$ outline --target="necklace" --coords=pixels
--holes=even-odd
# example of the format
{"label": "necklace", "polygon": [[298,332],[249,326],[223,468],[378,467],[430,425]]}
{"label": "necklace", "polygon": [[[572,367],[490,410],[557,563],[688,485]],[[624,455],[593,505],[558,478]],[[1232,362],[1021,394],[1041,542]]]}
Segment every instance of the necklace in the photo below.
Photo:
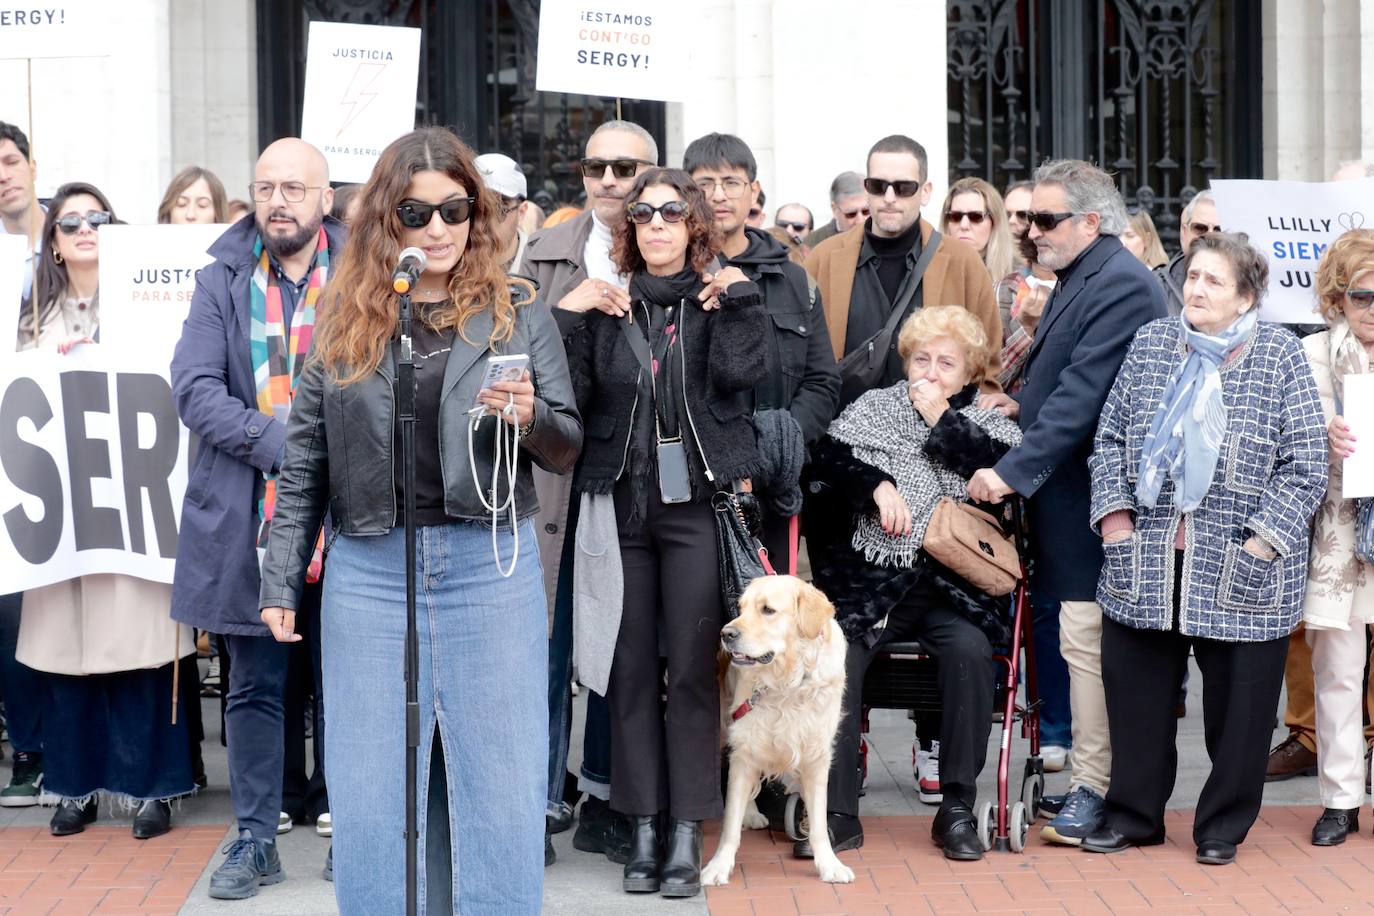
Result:
{"label": "necklace", "polygon": [[412,298],[424,301],[441,301],[449,297],[449,293],[447,289],[438,290],[418,289],[412,293]]}

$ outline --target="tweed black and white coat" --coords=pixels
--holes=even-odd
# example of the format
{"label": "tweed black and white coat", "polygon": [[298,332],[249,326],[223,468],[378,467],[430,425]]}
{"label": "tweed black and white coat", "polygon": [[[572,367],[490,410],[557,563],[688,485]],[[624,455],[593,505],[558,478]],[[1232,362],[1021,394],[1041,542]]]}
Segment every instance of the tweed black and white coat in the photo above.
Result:
{"label": "tweed black and white coat", "polygon": [[[1219,369],[1227,418],[1226,433],[1211,487],[1198,508],[1188,516],[1178,628],[1185,635],[1224,641],[1265,641],[1289,635],[1300,619],[1307,563],[1311,519],[1325,492],[1327,480],[1327,430],[1313,374],[1297,338],[1287,330],[1260,322],[1242,349]],[[1109,513],[1127,509],[1135,515],[1135,532],[1123,541],[1104,545],[1106,557],[1096,596],[1105,616],[1137,629],[1169,630],[1173,625],[1174,544],[1181,516],[1174,504],[1174,482],[1166,479],[1154,509],[1138,505],[1134,496],[1143,443],[1172,372],[1187,355],[1179,318],[1165,318],[1146,324],[1136,335],[1104,406],[1089,463],[1092,477],[1091,522],[1095,530]],[[1276,548],[1276,560],[1259,559],[1241,548],[1252,534]]]}

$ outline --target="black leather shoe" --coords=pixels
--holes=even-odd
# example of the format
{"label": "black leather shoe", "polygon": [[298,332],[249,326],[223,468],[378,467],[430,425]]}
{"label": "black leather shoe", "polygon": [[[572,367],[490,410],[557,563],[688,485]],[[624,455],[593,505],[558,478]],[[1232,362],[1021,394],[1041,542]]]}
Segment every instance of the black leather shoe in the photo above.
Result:
{"label": "black leather shoe", "polygon": [[[863,847],[864,837],[861,821],[856,817],[830,812],[827,817],[827,825],[833,851],[837,853],[843,851],[857,849]],[[809,859],[814,858],[814,852],[809,838],[794,842],[793,853],[795,858]]]}
{"label": "black leather shoe", "polygon": [[573,808],[566,804],[560,804],[558,814],[551,816],[546,814],[546,826],[549,833],[563,833],[571,827],[573,819]]}
{"label": "black leather shoe", "polygon": [[1082,840],[1081,849],[1090,852],[1112,854],[1136,847],[1159,845],[1165,841],[1163,833],[1140,840],[1135,840],[1128,838],[1109,825],[1103,825]]}
{"label": "black leather shoe", "polygon": [[550,832],[546,829],[545,837],[544,864],[546,868],[552,865],[556,860],[556,853],[552,845]]}
{"label": "black leather shoe", "polygon": [[1359,829],[1358,817],[1359,809],[1337,809],[1325,808],[1312,829],[1312,844],[1316,846],[1334,846],[1343,844],[1350,833],[1358,833]]}
{"label": "black leather shoe", "polygon": [[666,897],[687,897],[699,895],[701,891],[700,877],[703,843],[702,822],[672,818],[667,841],[667,848],[662,871],[661,894]]}
{"label": "black leather shoe", "polygon": [[982,843],[978,836],[976,822],[969,808],[961,803],[947,807],[942,807],[937,813],[932,826],[932,838],[936,846],[942,849],[946,858],[961,861],[976,861],[982,859],[984,851]]}
{"label": "black leather shoe", "polygon": [[84,805],[78,805],[74,800],[64,799],[60,803],[50,822],[50,830],[53,836],[68,836],[83,832],[86,826],[96,821],[98,811],[96,798],[92,798]]}
{"label": "black leather shoe", "polygon": [[1197,848],[1196,861],[1201,864],[1214,865],[1224,865],[1233,863],[1236,857],[1237,847],[1233,844],[1218,840],[1206,840],[1199,844]]}
{"label": "black leather shoe", "polygon": [[141,803],[136,812],[132,827],[132,837],[141,840],[149,839],[168,833],[171,828],[171,807],[169,802],[150,800]]}
{"label": "black leather shoe", "polygon": [[655,815],[630,817],[631,828],[630,847],[623,877],[623,890],[632,893],[650,893],[659,891],[662,860],[661,846],[659,838],[659,817]]}
{"label": "black leather shoe", "polygon": [[610,809],[608,802],[589,795],[579,809],[578,826],[574,834],[572,846],[576,849],[586,852],[602,853],[612,862],[623,865],[629,862],[630,832],[629,820],[623,815]]}

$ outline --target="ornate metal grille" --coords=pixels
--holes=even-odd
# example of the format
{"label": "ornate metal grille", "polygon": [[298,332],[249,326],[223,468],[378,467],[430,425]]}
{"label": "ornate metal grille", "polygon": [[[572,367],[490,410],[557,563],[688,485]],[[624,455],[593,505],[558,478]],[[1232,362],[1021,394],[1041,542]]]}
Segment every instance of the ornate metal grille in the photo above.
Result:
{"label": "ornate metal grille", "polygon": [[[501,151],[515,158],[527,171],[531,199],[546,207],[579,200],[583,188],[575,165],[592,130],[616,113],[616,99],[534,91],[538,24],[538,0],[257,0],[260,145],[299,132],[309,20],[408,26],[422,28],[417,124],[449,124],[478,151]],[[645,127],[663,144],[665,121],[663,103],[623,99],[621,116]]]}
{"label": "ornate metal grille", "polygon": [[1262,167],[1258,138],[1260,125],[1260,38],[1257,12],[1251,3],[1217,3],[1213,0],[948,0],[948,24],[951,178],[977,174],[999,187],[1025,177],[1045,157],[1090,158],[1116,173],[1127,202],[1150,211],[1166,243],[1175,239],[1181,207],[1213,177],[1259,177]]}

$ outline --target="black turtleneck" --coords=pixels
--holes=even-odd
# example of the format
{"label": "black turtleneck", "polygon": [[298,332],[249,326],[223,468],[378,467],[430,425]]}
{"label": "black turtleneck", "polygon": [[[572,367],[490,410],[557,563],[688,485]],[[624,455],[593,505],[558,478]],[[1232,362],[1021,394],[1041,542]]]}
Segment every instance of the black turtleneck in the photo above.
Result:
{"label": "black turtleneck", "polygon": [[903,280],[909,269],[908,254],[912,255],[913,261],[920,256],[920,219],[916,220],[907,230],[895,237],[884,237],[873,234],[871,217],[865,224],[865,239],[877,259],[876,267],[879,280],[890,304],[894,304]]}

